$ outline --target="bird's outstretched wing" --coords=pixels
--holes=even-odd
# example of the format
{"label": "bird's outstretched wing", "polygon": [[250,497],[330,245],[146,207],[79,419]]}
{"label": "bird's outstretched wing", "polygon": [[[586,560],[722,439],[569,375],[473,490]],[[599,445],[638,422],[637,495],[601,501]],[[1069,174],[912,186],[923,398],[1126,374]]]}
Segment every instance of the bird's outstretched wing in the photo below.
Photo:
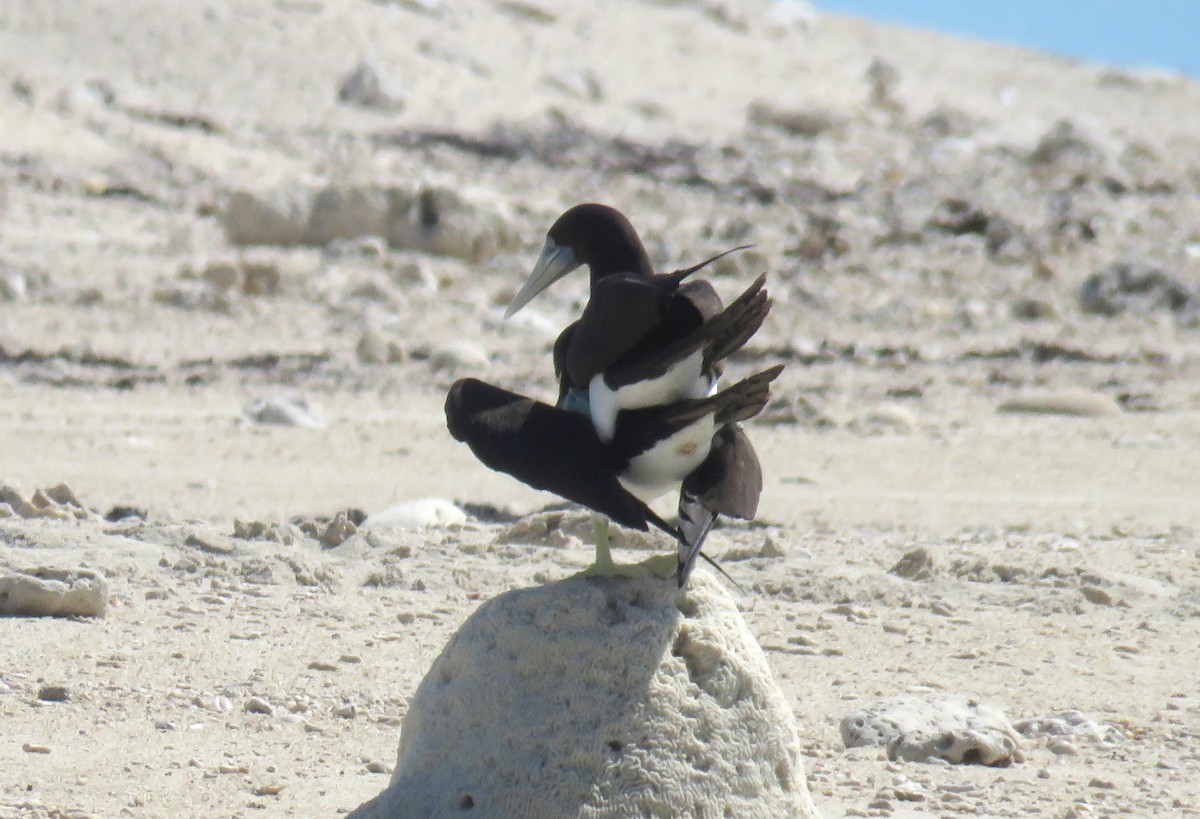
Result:
{"label": "bird's outstretched wing", "polygon": [[450,388],[445,407],[448,428],[455,439],[466,443],[485,466],[509,475],[534,488],[549,491],[604,515],[619,524],[645,532],[651,524],[678,539],[680,532],[623,487],[617,479],[612,456],[599,439],[589,419],[579,414],[562,410],[474,379],[461,379]]}

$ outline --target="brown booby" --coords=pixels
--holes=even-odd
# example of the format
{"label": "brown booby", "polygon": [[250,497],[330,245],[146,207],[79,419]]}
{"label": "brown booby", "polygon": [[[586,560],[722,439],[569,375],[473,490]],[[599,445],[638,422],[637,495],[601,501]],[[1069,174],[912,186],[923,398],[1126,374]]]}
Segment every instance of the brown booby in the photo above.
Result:
{"label": "brown booby", "polygon": [[[764,289],[764,274],[726,308],[710,283],[688,278],[724,253],[689,268],[656,276],[641,240],[629,220],[614,208],[589,202],[567,210],[552,225],[531,275],[511,301],[505,316],[511,316],[543,290],[578,267],[589,267],[590,297],[581,317],[564,330],[554,344],[554,365],[560,388],[557,406],[588,415],[602,443],[613,443],[619,427],[645,423],[642,411],[714,394],[723,359],[741,347],[760,327],[771,306]],[[619,479],[624,487],[646,502],[670,491],[679,490],[680,546],[676,573],[682,586],[714,521],[722,514],[748,519],[755,515],[763,478],[755,451],[736,423],[718,424],[700,421],[688,428],[689,458],[672,457],[666,443],[631,463]],[[607,521],[596,519],[597,567],[612,565],[607,546]]]}
{"label": "brown booby", "polygon": [[[513,477],[534,488],[550,491],[593,510],[602,518],[644,532],[652,525],[678,539],[679,549],[665,572],[655,558],[643,565],[646,571],[676,574],[682,587],[700,548],[686,542],[683,530],[666,522],[647,505],[644,494],[655,495],[679,483],[678,474],[687,475],[700,497],[725,480],[715,459],[741,433],[735,424],[759,413],[769,398],[769,385],[783,369],[780,365],[758,373],[709,396],[621,412],[610,441],[602,441],[590,420],[580,413],[551,406],[472,378],[458,380],[450,389],[445,406],[448,428],[454,438],[467,444],[484,465]],[[606,544],[597,543],[597,562],[583,574],[604,576],[628,572],[613,563]]]}
{"label": "brown booby", "polygon": [[606,205],[587,203],[567,209],[552,225],[532,272],[509,305],[504,316],[511,317],[539,293],[578,267],[587,266],[590,274],[590,296],[582,316],[563,331],[554,344],[554,367],[560,382],[560,404],[589,414],[604,438],[611,434],[616,412],[689,397],[702,397],[710,392],[720,371],[718,362],[743,345],[760,326],[771,306],[764,290],[765,276],[760,277],[726,310],[711,283],[687,278],[735,248],[687,269],[656,276],[637,231],[622,213]]}

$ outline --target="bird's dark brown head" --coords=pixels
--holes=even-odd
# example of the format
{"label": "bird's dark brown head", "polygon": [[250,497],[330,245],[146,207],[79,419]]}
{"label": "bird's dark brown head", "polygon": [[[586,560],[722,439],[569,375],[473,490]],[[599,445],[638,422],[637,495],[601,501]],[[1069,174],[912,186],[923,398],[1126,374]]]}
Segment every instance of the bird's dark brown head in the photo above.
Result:
{"label": "bird's dark brown head", "polygon": [[587,265],[590,271],[590,281],[593,288],[599,280],[611,275],[622,273],[650,277],[653,273],[646,250],[629,220],[615,208],[593,203],[573,206],[558,218],[547,233],[545,244],[528,278],[512,299],[505,313],[506,318],[514,314],[538,294],[556,281],[582,265]]}
{"label": "bird's dark brown head", "polygon": [[609,206],[595,203],[586,203],[572,207],[561,215],[550,228],[547,235],[555,244],[571,248],[577,261],[589,267],[592,282],[614,273],[631,273],[638,275],[651,276],[653,272],[647,253],[634,227],[621,212]]}
{"label": "bird's dark brown head", "polygon": [[445,412],[448,429],[454,439],[460,441],[464,441],[465,428],[471,409],[469,403],[464,403],[470,396],[463,393],[468,393],[472,388],[471,379],[460,379],[454,383],[448,393],[445,405]]}

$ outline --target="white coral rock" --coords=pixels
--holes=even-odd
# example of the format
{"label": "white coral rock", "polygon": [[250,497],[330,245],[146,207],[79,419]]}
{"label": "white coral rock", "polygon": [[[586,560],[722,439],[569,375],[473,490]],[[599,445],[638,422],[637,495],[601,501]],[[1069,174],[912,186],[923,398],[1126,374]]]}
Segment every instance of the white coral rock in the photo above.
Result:
{"label": "white coral rock", "polygon": [[924,761],[936,757],[955,764],[979,764],[1004,768],[1024,759],[1019,736],[1005,714],[996,707],[971,701],[959,696],[939,696],[927,699],[909,695],[880,702],[844,717],[840,722],[840,732],[846,748],[874,745],[886,746],[889,760]]}
{"label": "white coral rock", "polygon": [[513,590],[485,603],[460,628],[420,684],[404,722],[395,771],[388,789],[350,814],[358,819],[413,817],[640,817],[644,816],[745,817],[816,817],[800,758],[797,728],[789,705],[773,681],[766,659],[731,598],[708,573],[697,572],[685,592],[661,579],[571,579],[543,587]]}
{"label": "white coral rock", "polygon": [[0,615],[19,616],[62,616],[104,617],[108,602],[108,583],[102,574],[92,569],[61,569],[53,567],[37,567],[26,573],[16,572],[0,577]]}

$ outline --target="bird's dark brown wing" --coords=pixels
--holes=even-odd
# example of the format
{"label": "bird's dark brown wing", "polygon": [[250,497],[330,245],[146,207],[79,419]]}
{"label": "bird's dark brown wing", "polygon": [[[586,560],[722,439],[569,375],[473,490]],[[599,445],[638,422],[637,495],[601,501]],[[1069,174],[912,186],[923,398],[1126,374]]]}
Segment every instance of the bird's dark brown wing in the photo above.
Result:
{"label": "bird's dark brown wing", "polygon": [[709,373],[715,363],[727,357],[746,343],[761,326],[772,305],[764,289],[765,273],[727,307],[712,314],[714,293],[711,288],[689,287],[693,282],[680,288],[670,299],[668,310],[672,312],[686,312],[695,316],[691,328],[682,323],[663,323],[663,332],[652,333],[635,349],[605,370],[605,383],[613,391],[624,386],[664,375],[671,366],[702,349],[704,354],[702,369]]}
{"label": "bird's dark brown wing", "polygon": [[474,379],[462,379],[452,386],[445,405],[448,429],[455,439],[466,443],[485,466],[509,475],[534,488],[549,491],[605,515],[618,524],[644,531],[652,524],[676,538],[679,531],[653,512],[646,504],[623,488],[617,479],[612,457],[598,438],[590,420],[580,414],[564,411]]}
{"label": "bird's dark brown wing", "polygon": [[[659,276],[647,275],[647,271],[603,272],[593,264],[589,302],[577,324],[564,358],[564,370],[578,388],[586,390],[595,374],[607,372],[617,362],[640,358],[643,351],[666,347],[688,337],[706,322],[721,312],[721,300],[709,283],[684,281],[691,275],[723,256],[745,248],[735,248],[688,268]],[[598,236],[586,235],[590,247],[596,244]]]}
{"label": "bird's dark brown wing", "polygon": [[649,335],[661,327],[665,304],[671,296],[651,279],[619,274],[604,277],[593,284],[589,300],[574,330],[565,358],[565,371],[574,383],[582,389],[586,389],[595,375],[605,371],[636,347]]}

